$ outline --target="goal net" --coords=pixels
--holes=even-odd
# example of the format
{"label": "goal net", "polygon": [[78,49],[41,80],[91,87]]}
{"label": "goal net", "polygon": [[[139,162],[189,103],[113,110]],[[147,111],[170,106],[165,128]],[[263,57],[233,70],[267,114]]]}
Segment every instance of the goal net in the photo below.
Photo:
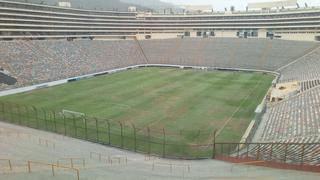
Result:
{"label": "goal net", "polygon": [[77,118],[81,118],[85,117],[85,114],[80,112],[73,111],[67,110],[62,110],[61,115],[62,115],[67,118],[75,118],[73,117]]}

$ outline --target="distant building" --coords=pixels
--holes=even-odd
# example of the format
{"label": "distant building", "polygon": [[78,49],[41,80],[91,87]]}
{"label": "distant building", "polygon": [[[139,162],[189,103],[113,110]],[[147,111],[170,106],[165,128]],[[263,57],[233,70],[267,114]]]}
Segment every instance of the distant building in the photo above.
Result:
{"label": "distant building", "polygon": [[69,8],[71,7],[71,0],[59,0],[58,3],[59,8],[60,7],[64,7]]}
{"label": "distant building", "polygon": [[211,13],[213,11],[213,7],[210,5],[185,5],[181,7],[184,11],[186,13]]}
{"label": "distant building", "polygon": [[128,8],[128,12],[136,12],[137,10],[136,6],[129,6]]}
{"label": "distant building", "polygon": [[289,8],[296,7],[297,3],[297,0],[277,0],[273,1],[265,2],[249,3],[248,5],[248,9],[251,10],[269,10],[276,9]]}

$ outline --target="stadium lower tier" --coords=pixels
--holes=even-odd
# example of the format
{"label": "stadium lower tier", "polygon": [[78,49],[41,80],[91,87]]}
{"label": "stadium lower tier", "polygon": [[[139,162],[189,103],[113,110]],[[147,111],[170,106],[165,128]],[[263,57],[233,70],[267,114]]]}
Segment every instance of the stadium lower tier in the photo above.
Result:
{"label": "stadium lower tier", "polygon": [[18,80],[14,86],[1,84],[0,89],[8,89],[84,75],[139,64],[168,64],[212,67],[231,68],[252,69],[279,72],[279,82],[298,82],[303,88],[301,92],[283,101],[269,105],[256,134],[255,140],[261,142],[280,142],[293,141],[302,142],[305,138],[317,140],[320,133],[319,104],[320,104],[319,93],[320,89],[318,81],[320,72],[319,63],[320,48],[318,43],[312,42],[302,42],[275,40],[255,39],[215,38],[211,39],[195,38],[187,38],[183,39],[151,40],[142,41],[126,40],[111,41],[93,40],[78,40],[74,41],[56,40],[28,41],[0,41],[0,67],[11,76]]}
{"label": "stadium lower tier", "polygon": [[[297,42],[277,40],[253,39],[219,38],[210,39],[196,38],[189,38],[185,39],[154,40],[142,41],[125,40],[115,41],[84,40],[72,41],[59,40],[27,41],[0,41],[0,66],[18,80],[16,87],[30,85],[93,73],[123,67],[140,64],[169,64],[232,68],[254,69],[274,71],[290,63],[297,58],[302,56],[317,47],[317,43],[309,42]],[[288,66],[284,71],[285,79],[291,79],[304,76],[299,76],[299,72],[292,74],[287,72],[298,71],[304,72],[300,65],[292,64],[301,67],[290,71]],[[308,60],[307,68],[313,65],[313,60]],[[313,72],[309,72],[310,76],[318,70],[313,66]],[[312,59],[312,54],[305,58]]]}

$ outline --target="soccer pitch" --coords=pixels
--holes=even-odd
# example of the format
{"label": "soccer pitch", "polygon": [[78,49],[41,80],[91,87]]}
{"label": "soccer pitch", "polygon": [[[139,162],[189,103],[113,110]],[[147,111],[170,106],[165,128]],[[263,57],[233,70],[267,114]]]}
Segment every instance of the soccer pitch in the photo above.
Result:
{"label": "soccer pitch", "polygon": [[[190,69],[186,70],[174,68],[154,68],[139,68],[113,74],[96,77],[49,88],[35,90],[30,92],[13,95],[0,98],[0,101],[12,102],[23,105],[29,105],[59,112],[66,110],[84,113],[87,117],[96,117],[100,119],[107,119],[112,122],[120,122],[123,124],[130,125],[134,124],[137,129],[144,129],[148,127],[152,131],[161,132],[164,128],[167,134],[183,134],[183,137],[178,140],[188,144],[203,144],[208,143],[213,140],[211,135],[214,130],[218,130],[217,141],[227,141],[238,142],[241,138],[247,127],[254,116],[254,111],[257,106],[262,100],[271,84],[273,76],[260,73],[256,73],[221,71],[203,71]],[[196,139],[189,136],[188,132],[192,133],[197,132],[201,133],[201,138]]]}

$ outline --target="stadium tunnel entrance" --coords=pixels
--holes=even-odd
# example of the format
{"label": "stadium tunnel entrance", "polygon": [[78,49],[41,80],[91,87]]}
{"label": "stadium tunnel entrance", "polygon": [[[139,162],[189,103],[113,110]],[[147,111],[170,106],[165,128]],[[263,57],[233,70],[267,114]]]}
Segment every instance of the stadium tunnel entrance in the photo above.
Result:
{"label": "stadium tunnel entrance", "polygon": [[12,85],[16,84],[17,80],[17,79],[11,76],[3,71],[1,71],[1,66],[0,68],[0,84]]}

